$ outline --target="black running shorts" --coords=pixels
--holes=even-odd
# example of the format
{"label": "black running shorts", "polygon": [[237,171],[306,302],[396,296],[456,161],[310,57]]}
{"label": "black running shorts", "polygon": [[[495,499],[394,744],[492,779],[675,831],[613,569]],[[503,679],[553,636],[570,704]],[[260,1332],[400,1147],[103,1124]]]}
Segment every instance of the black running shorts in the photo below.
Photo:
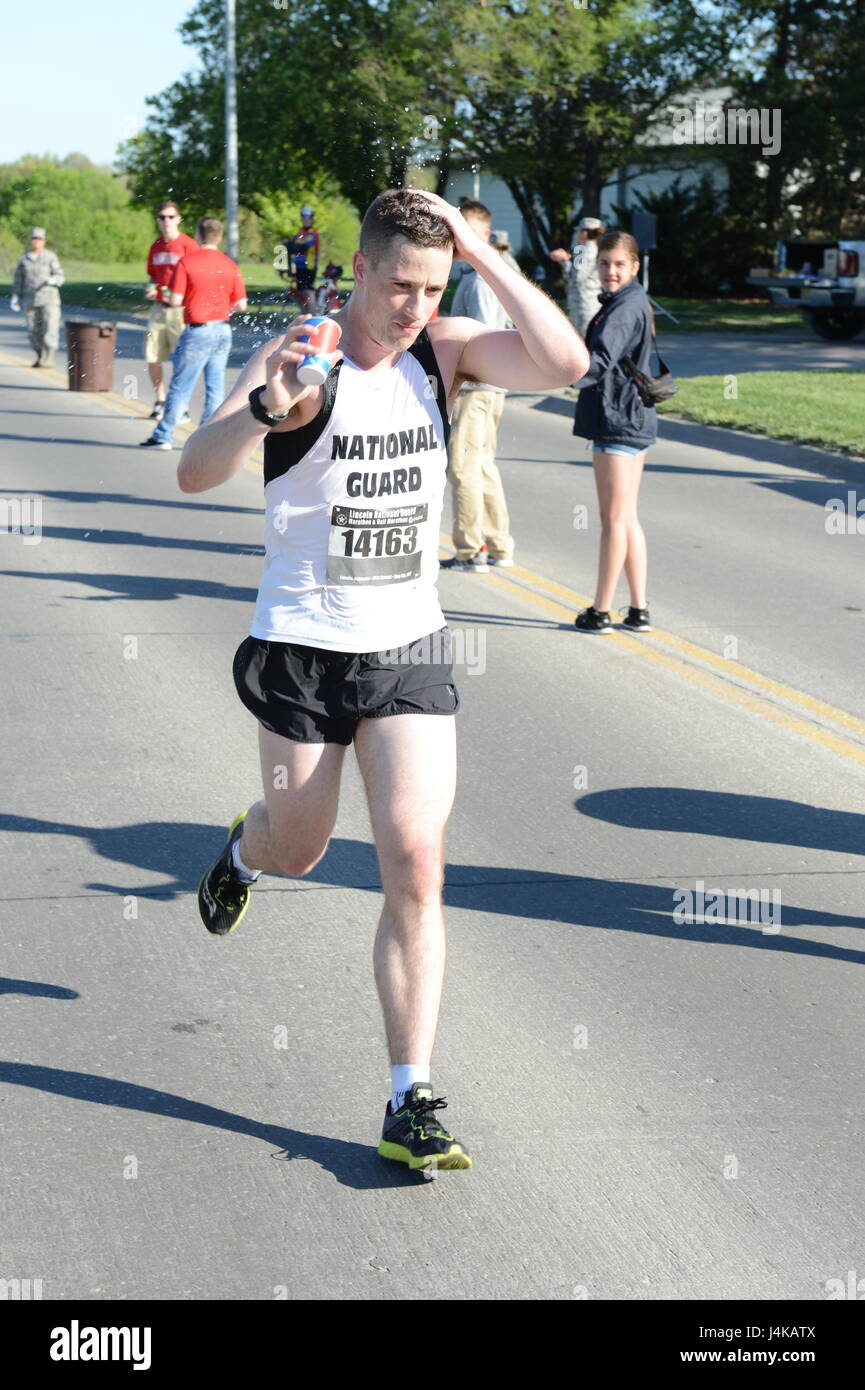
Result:
{"label": "black running shorts", "polygon": [[296,742],[351,744],[359,720],[410,713],[453,715],[461,703],[453,681],[451,635],[447,627],[392,651],[357,654],[247,637],[236,651],[233,666],[234,681],[240,699],[265,729]]}

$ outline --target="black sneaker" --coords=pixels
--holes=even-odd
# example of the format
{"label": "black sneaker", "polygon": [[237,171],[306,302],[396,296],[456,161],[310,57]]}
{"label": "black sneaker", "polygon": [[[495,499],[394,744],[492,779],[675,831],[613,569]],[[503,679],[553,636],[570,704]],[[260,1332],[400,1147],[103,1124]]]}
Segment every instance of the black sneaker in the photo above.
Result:
{"label": "black sneaker", "polygon": [[454,556],[440,563],[440,568],[444,569],[477,573],[488,572],[489,564],[486,546],[482,546],[480,550],[473,555],[466,558]]}
{"label": "black sneaker", "polygon": [[248,906],[250,885],[239,877],[232,858],[232,848],[243,834],[243,822],[247,813],[243,812],[231,823],[226,844],[219,858],[201,880],[198,891],[198,900],[200,915],[210,934],[223,935],[232,932],[239,924]]}
{"label": "black sneaker", "polygon": [[406,1163],[410,1169],[467,1169],[472,1167],[472,1159],[457,1141],[438,1124],[434,1112],[447,1106],[444,1098],[434,1099],[430,1083],[415,1083],[408,1092],[403,1106],[394,1113],[390,1101],[387,1106],[378,1154],[384,1157]]}
{"label": "black sneaker", "polygon": [[627,629],[633,631],[653,631],[648,608],[640,609],[630,606],[627,611],[627,615],[622,621],[622,626]]}
{"label": "black sneaker", "polygon": [[596,610],[592,605],[578,614],[574,624],[578,631],[595,634],[603,634],[613,632],[613,627],[609,611],[603,612]]}
{"label": "black sneaker", "polygon": [[148,419],[158,421],[161,419],[164,412],[164,403],[156,401]]}
{"label": "black sneaker", "polygon": [[139,447],[142,447],[168,451],[172,450],[173,446],[170,442],[158,440],[152,436],[146,440],[140,442]]}

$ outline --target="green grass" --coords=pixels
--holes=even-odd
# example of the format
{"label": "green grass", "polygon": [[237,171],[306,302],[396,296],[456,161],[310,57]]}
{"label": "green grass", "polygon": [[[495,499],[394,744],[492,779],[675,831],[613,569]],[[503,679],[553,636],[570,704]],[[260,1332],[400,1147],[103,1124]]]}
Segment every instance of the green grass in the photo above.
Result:
{"label": "green grass", "polygon": [[780,308],[761,298],[744,300],[710,299],[683,299],[651,294],[657,303],[671,312],[680,323],[674,325],[664,314],[657,315],[657,325],[660,332],[697,331],[701,332],[758,331],[777,331],[784,328],[801,328],[803,318],[799,312]]}
{"label": "green grass", "polygon": [[[672,416],[678,415],[704,423],[738,428],[769,436],[861,455],[865,447],[865,372],[824,370],[819,371],[767,372],[744,373],[732,376],[705,376],[680,380],[677,395],[658,410]],[[724,399],[734,388],[738,394],[735,399]]]}
{"label": "green grass", "polygon": [[[62,265],[67,278],[61,292],[64,304],[113,312],[123,311],[147,315],[151,303],[144,298],[144,289],[148,281],[145,263],[98,263],[63,260]],[[250,311],[257,312],[257,302],[287,285],[271,265],[259,263],[241,263],[240,269],[250,297]],[[9,297],[11,282],[0,282],[0,296]],[[351,288],[353,282],[350,277],[340,282],[341,288]],[[273,312],[273,306],[265,306],[265,312]]]}
{"label": "green grass", "polygon": [[[680,321],[675,326],[663,315],[658,316],[659,331],[768,331],[801,326],[801,315],[794,311],[783,311],[763,300],[694,300],[654,296],[659,304],[669,309]],[[143,293],[147,278],[144,263],[99,263],[65,260],[63,266],[67,279],[61,293],[66,304],[114,312],[148,313],[149,304]],[[257,303],[286,285],[273,267],[263,263],[241,263],[241,272],[249,292],[251,312],[257,312]],[[457,282],[451,282],[442,296],[442,313],[448,313]],[[8,281],[0,284],[0,295],[8,296],[11,287]],[[349,275],[341,280],[341,288],[350,289],[354,283]],[[273,312],[272,306],[264,306],[266,312]]]}

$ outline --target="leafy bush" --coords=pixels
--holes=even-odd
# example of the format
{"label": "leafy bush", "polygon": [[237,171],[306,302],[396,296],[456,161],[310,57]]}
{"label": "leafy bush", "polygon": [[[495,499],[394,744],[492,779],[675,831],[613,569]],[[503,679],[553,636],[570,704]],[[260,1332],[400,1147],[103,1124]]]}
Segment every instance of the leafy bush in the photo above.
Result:
{"label": "leafy bush", "polygon": [[130,204],[129,194],[119,179],[109,171],[30,156],[13,165],[0,167],[0,247],[12,239],[21,254],[33,225],[45,226],[48,246],[62,256],[98,261],[142,261],[156,232],[150,211]]}
{"label": "leafy bush", "polygon": [[297,232],[300,226],[300,206],[307,202],[316,211],[316,225],[320,238],[319,272],[323,270],[329,258],[344,266],[346,277],[351,275],[351,256],[358,247],[360,220],[352,206],[330,186],[311,187],[307,186],[299,190],[281,191],[275,194],[254,196],[249,200],[254,206],[257,213],[263,248],[262,259],[271,261],[277,244]]}

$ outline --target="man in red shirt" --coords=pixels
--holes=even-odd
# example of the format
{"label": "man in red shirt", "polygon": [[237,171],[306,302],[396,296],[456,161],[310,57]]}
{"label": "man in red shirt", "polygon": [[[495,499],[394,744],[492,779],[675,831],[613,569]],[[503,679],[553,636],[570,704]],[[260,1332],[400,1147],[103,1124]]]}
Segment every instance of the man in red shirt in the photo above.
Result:
{"label": "man in red shirt", "polygon": [[152,434],[141,446],[166,450],[171,448],[174,428],[184,411],[202,371],[205,379],[205,401],[201,424],[205,423],[225,396],[225,370],[231,346],[230,313],[246,309],[246,291],[236,263],[217,248],[224,228],[217,218],[205,217],[199,221],[196,233],[198,250],[181,259],[175,267],[169,288],[171,306],[178,308],[182,304],[185,327],[175,350],[174,371],[163,413]]}
{"label": "man in red shirt", "polygon": [[181,217],[177,203],[167,200],[157,207],[156,217],[160,235],[153,243],[148,254],[147,271],[150,281],[144,296],[152,302],[145,341],[145,360],[150,378],[155,390],[155,404],[150,418],[157,420],[162,416],[166,394],[162,363],[171,358],[183,329],[182,313],[169,304],[169,285],[176,266],[185,255],[199,250],[195,240],[179,231]]}

